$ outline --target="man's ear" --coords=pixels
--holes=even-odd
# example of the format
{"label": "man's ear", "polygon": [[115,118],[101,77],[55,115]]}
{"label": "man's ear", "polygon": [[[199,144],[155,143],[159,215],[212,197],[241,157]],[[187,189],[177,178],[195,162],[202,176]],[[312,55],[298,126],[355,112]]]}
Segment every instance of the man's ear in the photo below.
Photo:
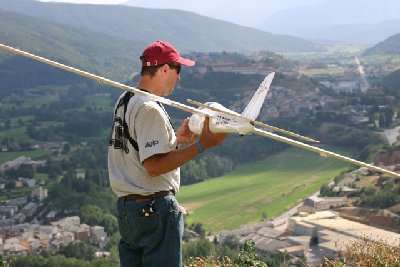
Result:
{"label": "man's ear", "polygon": [[168,64],[164,64],[160,69],[161,69],[163,73],[168,73],[169,68]]}

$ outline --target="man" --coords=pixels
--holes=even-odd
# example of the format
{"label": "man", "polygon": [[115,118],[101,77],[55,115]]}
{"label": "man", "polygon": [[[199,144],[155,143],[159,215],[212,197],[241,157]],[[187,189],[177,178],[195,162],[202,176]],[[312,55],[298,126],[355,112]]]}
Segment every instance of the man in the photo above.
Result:
{"label": "man", "polygon": [[[195,135],[189,130],[187,118],[175,134],[168,116],[161,104],[143,96],[125,93],[119,98],[115,111],[114,123],[109,146],[108,159],[109,175],[111,187],[118,197],[117,208],[119,227],[121,238],[119,246],[120,263],[122,267],[182,267],[182,254],[183,216],[175,196],[179,189],[180,181],[180,172],[179,167],[206,150],[223,142],[226,134],[215,134],[210,132],[207,117],[201,134],[195,143]],[[194,66],[194,61],[181,57],[178,51],[168,42],[158,41],[147,46],[140,58],[142,63],[141,78],[137,85],[138,89],[149,92],[158,96],[167,96],[171,94],[176,83],[180,78],[181,66]],[[186,145],[178,149],[178,145]]]}

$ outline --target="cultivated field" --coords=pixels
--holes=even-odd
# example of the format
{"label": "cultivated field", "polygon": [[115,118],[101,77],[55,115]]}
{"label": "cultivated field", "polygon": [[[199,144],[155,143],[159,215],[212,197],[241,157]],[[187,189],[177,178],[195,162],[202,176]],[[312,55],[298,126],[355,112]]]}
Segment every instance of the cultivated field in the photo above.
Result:
{"label": "cultivated field", "polygon": [[278,215],[293,206],[303,198],[319,190],[320,186],[348,168],[346,164],[333,159],[319,157],[317,154],[295,148],[292,148],[260,162],[238,166],[235,171],[225,176],[197,184],[182,187],[177,196],[180,203],[189,210],[190,215],[186,217],[186,223],[202,222],[207,231],[215,232],[225,229],[234,229],[245,223],[261,220],[263,211],[267,213],[268,218]]}

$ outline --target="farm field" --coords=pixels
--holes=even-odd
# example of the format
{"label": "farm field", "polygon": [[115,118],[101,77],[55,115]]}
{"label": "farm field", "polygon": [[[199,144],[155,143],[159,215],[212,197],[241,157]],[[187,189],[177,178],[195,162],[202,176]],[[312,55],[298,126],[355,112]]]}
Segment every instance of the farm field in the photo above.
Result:
{"label": "farm field", "polygon": [[190,213],[185,219],[186,224],[197,223],[202,223],[205,229],[213,233],[222,230],[236,229],[243,224],[261,220],[263,211],[267,213],[267,219],[276,216],[293,206],[305,197],[319,190],[321,186],[349,167],[345,163],[333,159],[323,158],[313,153],[295,148],[291,148],[276,155],[256,163],[244,164],[237,167],[235,171],[224,176],[193,185],[183,186],[177,196],[178,200]]}

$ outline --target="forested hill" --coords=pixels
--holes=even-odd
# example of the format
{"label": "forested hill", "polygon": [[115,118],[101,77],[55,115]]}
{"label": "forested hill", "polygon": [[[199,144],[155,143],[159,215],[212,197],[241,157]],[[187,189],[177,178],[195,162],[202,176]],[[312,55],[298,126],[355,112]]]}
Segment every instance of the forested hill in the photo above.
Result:
{"label": "forested hill", "polygon": [[392,95],[397,97],[400,98],[400,69],[393,72],[388,75],[383,79],[382,84],[386,94],[388,95]]}
{"label": "forested hill", "polygon": [[[56,61],[92,72],[103,76],[121,81],[126,81],[131,74],[133,69],[139,66],[138,52],[146,44],[142,43],[138,43],[104,35],[96,32],[55,23],[48,23],[48,21],[11,12],[0,10],[0,30],[1,42],[48,58]],[[10,59],[11,54],[6,52],[0,51],[0,63],[3,70],[8,69],[8,74],[15,74],[8,68],[17,68],[21,66],[12,64],[10,62],[18,63],[14,59]],[[14,82],[20,82],[17,78]]]}
{"label": "forested hill", "polygon": [[390,37],[370,48],[365,51],[364,54],[365,56],[372,55],[381,54],[396,55],[400,55],[400,33]]}
{"label": "forested hill", "polygon": [[[264,50],[285,52],[298,51],[314,51],[318,49],[311,42],[298,38],[287,36],[272,34],[258,30],[202,16],[189,12],[173,10],[148,9],[113,5],[84,5],[38,2],[31,0],[0,0],[0,9],[48,20],[54,22],[90,30],[128,40],[148,43],[158,39],[163,39],[171,41],[183,52],[196,51],[227,51],[248,52]],[[116,38],[113,42],[120,42]],[[105,40],[110,37],[104,36]]]}

